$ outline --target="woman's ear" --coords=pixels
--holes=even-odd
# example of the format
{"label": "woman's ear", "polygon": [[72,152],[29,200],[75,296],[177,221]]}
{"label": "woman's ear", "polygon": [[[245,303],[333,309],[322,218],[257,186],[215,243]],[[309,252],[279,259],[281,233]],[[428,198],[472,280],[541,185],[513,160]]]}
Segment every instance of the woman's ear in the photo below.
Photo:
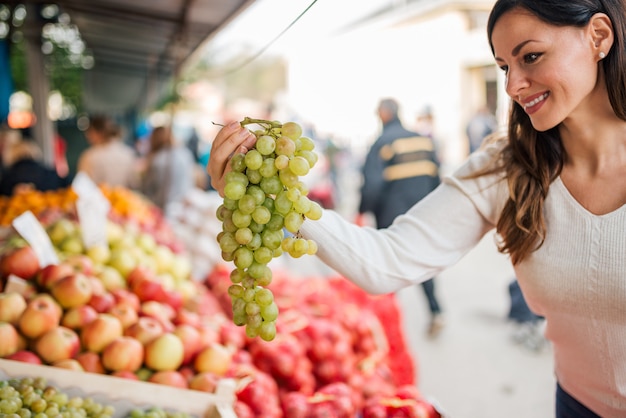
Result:
{"label": "woman's ear", "polygon": [[602,55],[602,58],[608,54],[614,42],[614,34],[612,22],[608,16],[604,13],[595,13],[590,20],[588,28],[598,56]]}

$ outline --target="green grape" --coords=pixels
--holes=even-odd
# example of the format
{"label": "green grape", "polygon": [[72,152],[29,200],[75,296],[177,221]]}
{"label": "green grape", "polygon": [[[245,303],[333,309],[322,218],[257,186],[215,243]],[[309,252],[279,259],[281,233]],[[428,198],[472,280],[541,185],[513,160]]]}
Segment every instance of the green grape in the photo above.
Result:
{"label": "green grape", "polygon": [[[234,236],[236,242],[241,245],[247,245],[251,241],[253,237],[253,233],[250,228],[242,228],[237,230]],[[222,247],[222,250],[224,250],[224,247]],[[236,249],[234,247],[233,251]]]}
{"label": "green grape", "polygon": [[[248,226],[248,227],[253,233],[258,234],[262,232],[264,230],[265,226],[262,224],[257,223],[253,218]],[[251,216],[252,218],[252,213]]]}
{"label": "green grape", "polygon": [[285,215],[284,222],[284,226],[289,232],[296,233],[301,227],[304,220],[301,214],[295,211],[290,211]]}
{"label": "green grape", "polygon": [[223,223],[224,219],[229,218],[232,216],[232,210],[227,208],[224,204],[221,204],[216,211],[216,216],[219,221]]}
{"label": "green grape", "polygon": [[298,123],[290,121],[283,124],[281,128],[281,133],[285,136],[290,138],[294,140],[300,138],[303,132],[302,128],[301,127]]}
{"label": "green grape", "polygon": [[235,284],[241,283],[246,274],[244,270],[234,269],[233,269],[230,274],[229,276],[232,283]]}
{"label": "green grape", "polygon": [[291,188],[287,190],[287,197],[291,202],[295,202],[302,196],[301,191],[297,188]]}
{"label": "green grape", "polygon": [[245,187],[249,185],[249,180],[245,173],[240,172],[232,171],[226,174],[224,180],[225,178],[225,183],[234,183],[241,184]]}
{"label": "green grape", "polygon": [[265,226],[267,229],[272,230],[278,230],[283,228],[284,224],[284,216],[278,213],[272,213],[272,214],[269,221],[268,222]]}
{"label": "green grape", "polygon": [[265,178],[273,177],[277,174],[278,170],[275,164],[275,159],[273,158],[266,158],[263,162],[263,163],[259,169],[259,173]]}
{"label": "green grape", "polygon": [[240,183],[236,182],[226,182],[224,189],[224,195],[230,199],[237,200],[244,196],[246,190],[246,186]]}
{"label": "green grape", "polygon": [[268,195],[275,195],[283,190],[283,186],[278,175],[274,175],[270,177],[265,177],[260,181],[260,186],[264,193]]}
{"label": "green grape", "polygon": [[250,214],[247,214],[242,212],[238,209],[234,211],[232,216],[232,220],[234,224],[238,228],[244,228],[249,226],[252,219]]}
{"label": "green grape", "polygon": [[287,168],[280,170],[279,171],[279,178],[283,185],[288,188],[292,187],[296,187],[298,183],[298,176],[293,172],[291,170],[288,166]]}
{"label": "green grape", "polygon": [[305,214],[305,216],[309,219],[313,220],[317,220],[321,218],[322,214],[322,209],[320,204],[314,201],[311,201],[311,205],[309,209]]}
{"label": "green grape", "polygon": [[252,149],[247,152],[245,156],[245,162],[248,170],[257,170],[261,167],[263,160],[263,156],[257,149]]}
{"label": "green grape", "polygon": [[289,199],[286,191],[282,191],[277,194],[275,200],[274,204],[276,212],[284,216],[291,211],[293,204]]}
{"label": "green grape", "polygon": [[315,147],[315,143],[314,142],[311,138],[304,136],[300,136],[299,139],[301,144],[300,151],[313,151]]}
{"label": "green grape", "polygon": [[251,214],[254,210],[257,204],[255,198],[248,194],[243,195],[238,202],[238,210],[243,213],[246,214]]}
{"label": "green grape", "polygon": [[278,155],[275,159],[274,163],[277,170],[279,170],[287,168],[289,163],[289,157],[286,155]]}
{"label": "green grape", "polygon": [[309,255],[314,255],[317,253],[318,247],[316,241],[312,240],[307,240],[308,246],[307,252],[305,252]]}
{"label": "green grape", "polygon": [[303,158],[308,162],[309,168],[313,168],[316,164],[318,160],[318,158],[317,154],[311,151],[305,150],[303,150],[298,152],[297,156],[301,158]]}
{"label": "green grape", "polygon": [[253,197],[256,204],[257,205],[262,205],[266,198],[266,194],[265,193],[259,185],[250,185],[247,189],[246,194],[251,196]]}
{"label": "green grape", "polygon": [[262,205],[270,210],[270,212],[274,212],[274,199],[270,196],[271,197],[266,197]]}
{"label": "green grape", "polygon": [[255,296],[255,301],[261,306],[266,306],[270,304],[274,301],[274,297],[272,292],[269,289],[265,288],[260,288],[256,291]]}
{"label": "green grape", "polygon": [[276,155],[283,155],[290,156],[294,155],[296,149],[296,145],[294,141],[290,138],[286,136],[280,136],[276,141],[276,146],[275,151]]}
{"label": "green grape", "polygon": [[271,218],[271,214],[270,210],[263,206],[259,206],[254,209],[254,210],[251,216],[252,216],[253,221],[257,223],[258,224],[263,225],[267,224],[270,220]]}
{"label": "green grape", "polygon": [[258,169],[252,169],[248,168],[246,171],[246,174],[248,178],[250,183],[255,184],[259,184],[263,177]]}
{"label": "green grape", "polygon": [[260,275],[262,276],[256,278],[255,282],[257,286],[268,286],[271,284],[272,280],[272,271],[267,265],[263,265],[263,275]]}
{"label": "green grape", "polygon": [[262,246],[262,241],[261,234],[256,232],[253,236],[251,241],[247,244],[246,245],[247,248],[253,251],[257,249]]}
{"label": "green grape", "polygon": [[266,156],[272,154],[276,147],[276,141],[272,136],[268,135],[260,135],[257,140],[255,146],[259,153]]}
{"label": "green grape", "polygon": [[290,171],[297,176],[303,176],[309,173],[310,167],[309,163],[304,157],[300,156],[296,156],[291,158],[288,166]]}
{"label": "green grape", "polygon": [[237,153],[231,158],[230,163],[231,167],[234,172],[244,172],[246,168],[245,159],[245,153]]}
{"label": "green grape", "polygon": [[[245,289],[242,286],[235,284],[229,286],[228,291],[229,296],[230,296],[235,299],[240,298],[242,298]],[[236,271],[240,271],[238,270],[233,270]]]}
{"label": "green grape", "polygon": [[[225,252],[233,252],[239,247],[239,243],[236,238],[235,234],[228,232],[222,232],[219,238],[219,245],[221,250]],[[236,231],[239,232],[240,230]]]}
{"label": "green grape", "polygon": [[[251,264],[248,268],[247,270],[247,274],[251,277],[255,279],[257,279],[261,278],[265,275],[265,271],[266,265],[262,263],[260,263],[255,260]],[[266,247],[261,247],[264,248]]]}
{"label": "green grape", "polygon": [[246,304],[246,308],[245,308],[247,316],[248,315],[255,315],[260,314],[261,309],[259,305],[253,300],[247,303]]}
{"label": "green grape", "polygon": [[254,259],[257,263],[262,264],[267,264],[272,260],[273,256],[272,250],[266,247],[260,247],[254,251]]}
{"label": "green grape", "polygon": [[261,234],[263,246],[267,247],[270,249],[278,248],[281,244],[284,234],[283,229],[274,231],[265,229]]}
{"label": "green grape", "polygon": [[306,254],[308,251],[308,241],[304,239],[299,238],[295,240],[294,245],[294,251],[301,254]]}
{"label": "green grape", "polygon": [[223,205],[228,209],[232,211],[234,211],[236,208],[237,210],[237,200],[230,199],[226,197],[224,197],[223,201]]}
{"label": "green grape", "polygon": [[298,212],[300,214],[304,214],[308,212],[310,210],[311,206],[311,201],[308,197],[303,195],[298,200],[294,202],[293,207],[294,211]]}
{"label": "green grape", "polygon": [[276,334],[276,326],[275,321],[264,321],[261,325],[258,331],[258,335],[265,341],[271,341],[275,338]]}
{"label": "green grape", "polygon": [[252,264],[253,260],[253,254],[252,250],[251,250],[246,247],[240,247],[233,252],[234,257],[233,261],[235,265],[238,269],[246,269]]}
{"label": "green grape", "polygon": [[268,305],[262,306],[261,305],[260,314],[265,321],[274,321],[278,318],[279,310],[277,305],[274,301]]}

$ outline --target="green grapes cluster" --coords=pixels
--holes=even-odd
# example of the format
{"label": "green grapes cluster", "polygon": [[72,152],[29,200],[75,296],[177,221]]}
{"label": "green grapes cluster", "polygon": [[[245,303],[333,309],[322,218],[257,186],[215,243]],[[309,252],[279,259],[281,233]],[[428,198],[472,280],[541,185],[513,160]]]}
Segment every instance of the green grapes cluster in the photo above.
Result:
{"label": "green grapes cluster", "polygon": [[109,418],[114,416],[116,410],[113,406],[100,403],[89,397],[71,396],[53,386],[47,384],[46,379],[25,377],[0,381],[0,417],[7,418],[46,418],[50,417],[69,418]]}
{"label": "green grapes cluster", "polygon": [[272,280],[272,272],[268,265],[272,259],[286,253],[295,258],[317,253],[317,243],[300,237],[299,230],[305,219],[318,220],[322,214],[322,206],[308,198],[309,189],[301,180],[317,162],[318,157],[314,150],[314,142],[303,134],[301,126],[294,122],[281,123],[274,121],[245,118],[241,125],[256,124],[261,128],[253,132],[257,138],[255,146],[246,153],[235,154],[230,161],[232,170],[226,174],[223,202],[217,210],[217,217],[222,223],[222,230],[217,237],[224,261],[234,262],[235,268],[230,275],[232,284],[228,290],[232,303],[233,322],[237,325],[246,327],[246,334],[250,337],[260,336],[266,342],[275,338],[278,308],[268,287]]}

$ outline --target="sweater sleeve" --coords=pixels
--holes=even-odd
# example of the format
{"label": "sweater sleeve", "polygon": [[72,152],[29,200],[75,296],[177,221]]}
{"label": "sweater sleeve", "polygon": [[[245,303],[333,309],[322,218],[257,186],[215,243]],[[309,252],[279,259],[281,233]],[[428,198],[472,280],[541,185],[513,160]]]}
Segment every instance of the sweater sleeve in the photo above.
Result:
{"label": "sweater sleeve", "polygon": [[319,221],[306,221],[301,229],[302,235],[318,242],[318,257],[327,265],[368,292],[376,294],[390,293],[424,281],[457,262],[479,242],[486,233],[494,227],[499,208],[503,205],[506,185],[493,175],[479,177],[475,179],[467,179],[465,175],[483,167],[493,160],[488,150],[476,154],[462,167],[425,198],[412,207],[407,213],[398,217],[390,227],[378,230],[370,227],[360,227],[346,220],[336,212],[326,210]]}

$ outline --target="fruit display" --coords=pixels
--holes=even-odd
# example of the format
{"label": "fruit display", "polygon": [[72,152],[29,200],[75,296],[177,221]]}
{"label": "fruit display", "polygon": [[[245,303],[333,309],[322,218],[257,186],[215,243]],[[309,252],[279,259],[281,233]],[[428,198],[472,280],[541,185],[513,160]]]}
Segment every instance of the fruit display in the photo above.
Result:
{"label": "fruit display", "polygon": [[[156,402],[168,400],[183,413],[202,402],[187,400],[181,393],[211,395],[210,401],[225,399],[238,418],[361,417],[371,409],[371,416],[439,418],[440,414],[416,389],[415,366],[402,337],[399,310],[393,297],[368,295],[341,277],[293,277],[289,271],[272,266],[272,302],[281,315],[275,319],[276,333],[268,342],[235,323],[231,292],[232,268],[221,259],[202,278],[194,274],[188,251],[175,235],[160,231],[175,231],[153,208],[147,211],[154,221],[136,221],[118,211],[106,220],[106,245],[87,246],[81,241],[82,227],[71,208],[52,210],[42,211],[38,217],[58,258],[58,263],[40,263],[37,249],[10,227],[3,231],[0,246],[0,379],[4,362],[39,368],[58,370],[53,378],[67,373],[106,378],[120,383],[96,384],[110,392],[118,391],[149,403],[144,409],[134,411],[132,416],[163,417]],[[181,392],[159,396],[157,387]],[[150,385],[150,389],[127,388],[126,384]],[[233,382],[232,394],[222,391]],[[115,196],[134,196],[130,191]],[[383,404],[387,415],[379,415]],[[139,197],[134,204],[145,204]]]}
{"label": "fruit display", "polygon": [[301,126],[294,122],[283,123],[245,117],[241,125],[256,125],[260,128],[253,131],[257,139],[253,148],[244,153],[235,154],[230,161],[231,170],[225,175],[224,202],[217,210],[217,216],[223,227],[217,237],[224,261],[232,261],[236,267],[231,273],[232,284],[228,290],[232,301],[232,319],[239,326],[245,326],[246,334],[251,337],[259,336],[269,342],[275,338],[278,309],[269,286],[272,280],[272,271],[268,266],[271,260],[284,252],[296,258],[306,254],[313,255],[317,250],[317,244],[312,240],[303,239],[298,233],[304,219],[318,220],[322,213],[320,205],[308,198],[308,187],[300,180],[315,164],[318,158],[314,150],[314,142],[303,134]]}

